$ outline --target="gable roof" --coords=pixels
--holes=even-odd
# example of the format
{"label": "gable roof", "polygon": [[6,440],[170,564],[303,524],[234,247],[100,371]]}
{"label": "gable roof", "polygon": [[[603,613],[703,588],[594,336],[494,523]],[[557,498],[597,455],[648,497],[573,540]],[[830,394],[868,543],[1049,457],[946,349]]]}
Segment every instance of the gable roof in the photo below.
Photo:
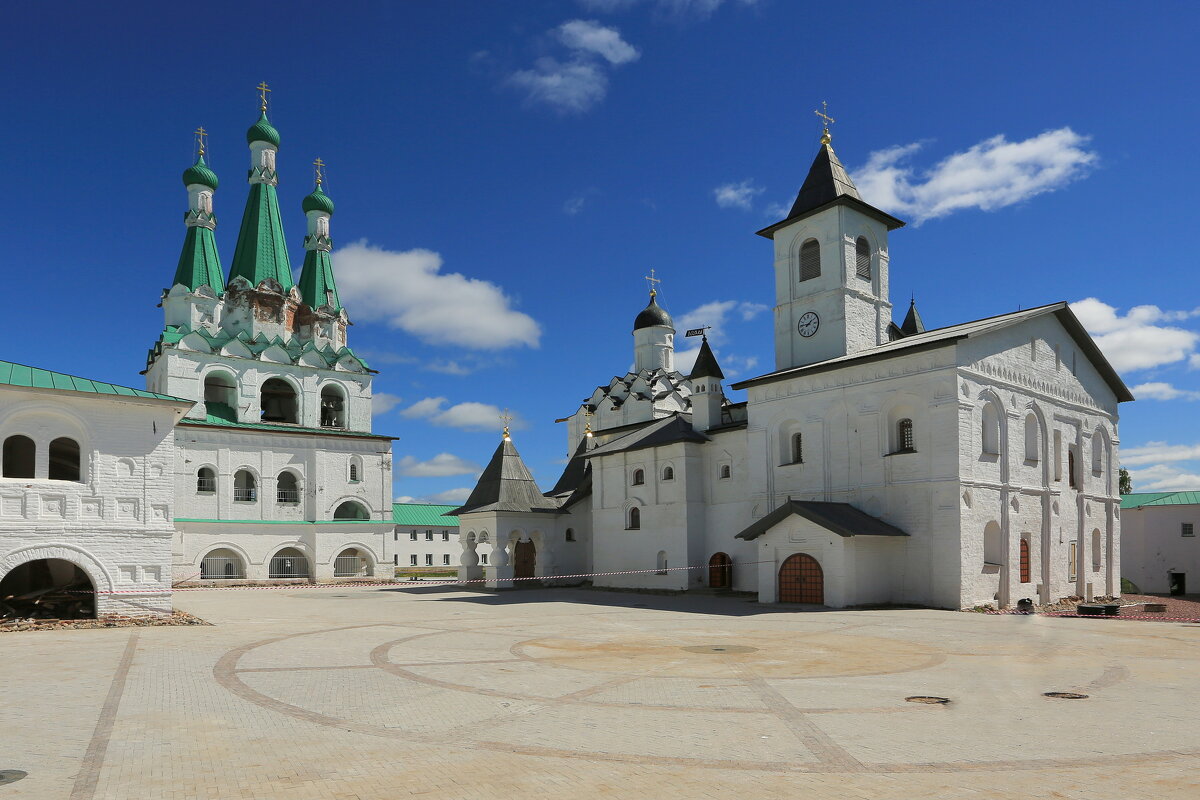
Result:
{"label": "gable roof", "polygon": [[168,401],[187,406],[192,406],[194,401],[89,379],[6,361],[0,361],[0,385],[81,393]]}
{"label": "gable roof", "polygon": [[960,340],[988,333],[1051,314],[1056,317],[1115,394],[1118,402],[1132,401],[1134,397],[1069,307],[1065,301],[931,330],[879,345],[866,350],[803,366],[780,370],[734,384],[731,388],[740,389],[834,369],[853,363],[863,363],[922,350],[948,346]]}
{"label": "gable roof", "polygon": [[393,503],[393,510],[392,519],[395,524],[403,526],[456,527],[459,523],[458,518],[446,513],[452,511],[457,507],[452,505],[417,503]]}
{"label": "gable roof", "polygon": [[860,535],[883,536],[909,536],[905,532],[846,503],[790,500],[737,534],[735,538],[752,540],[760,536],[783,520],[794,515],[803,517],[843,537]]}
{"label": "gable roof", "polygon": [[510,439],[506,437],[500,443],[467,500],[464,504],[451,512],[456,516],[478,511],[503,511],[520,512],[557,510],[558,504],[553,500],[543,495]]}
{"label": "gable roof", "polygon": [[1133,493],[1121,496],[1121,510],[1135,509],[1147,506],[1189,505],[1200,504],[1200,491],[1174,491],[1171,492]]}
{"label": "gable roof", "polygon": [[590,458],[622,452],[627,452],[681,442],[703,443],[709,441],[708,437],[696,431],[691,424],[678,414],[673,415],[654,421],[635,431],[613,440],[586,453],[583,457]]}

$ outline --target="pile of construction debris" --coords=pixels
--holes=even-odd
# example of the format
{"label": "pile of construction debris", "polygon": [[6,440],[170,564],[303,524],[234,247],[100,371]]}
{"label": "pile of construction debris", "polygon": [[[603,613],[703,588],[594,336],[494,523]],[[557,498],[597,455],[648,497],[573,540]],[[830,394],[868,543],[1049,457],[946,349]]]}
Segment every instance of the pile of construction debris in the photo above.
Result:
{"label": "pile of construction debris", "polygon": [[83,628],[111,628],[163,626],[210,625],[205,621],[186,612],[176,610],[172,613],[133,617],[113,614],[91,619],[27,619],[17,618],[0,620],[0,633],[23,631],[76,629]]}
{"label": "pile of construction debris", "polygon": [[90,583],[85,580],[61,586],[52,586],[18,594],[6,594],[0,597],[0,624],[18,619],[31,620],[77,620],[95,617],[95,597]]}

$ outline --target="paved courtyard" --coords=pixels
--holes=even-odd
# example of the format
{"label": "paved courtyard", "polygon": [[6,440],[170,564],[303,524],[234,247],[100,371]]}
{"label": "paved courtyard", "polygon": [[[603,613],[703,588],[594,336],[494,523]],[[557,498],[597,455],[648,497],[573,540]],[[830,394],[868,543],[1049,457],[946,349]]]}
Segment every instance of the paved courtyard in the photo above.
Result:
{"label": "paved courtyard", "polygon": [[[258,798],[730,798],[1197,798],[1200,783],[1200,626],[1176,623],[996,616],[909,610],[804,613],[762,606],[741,598],[659,596],[580,590],[534,590],[495,596],[435,587],[393,589],[296,587],[283,589],[178,593],[176,603],[214,626],[19,633],[0,636],[0,770],[22,770],[29,776],[0,787],[1,799]],[[910,696],[946,697],[948,705],[905,702]],[[1047,699],[1048,690],[1087,694],[1087,699]]]}

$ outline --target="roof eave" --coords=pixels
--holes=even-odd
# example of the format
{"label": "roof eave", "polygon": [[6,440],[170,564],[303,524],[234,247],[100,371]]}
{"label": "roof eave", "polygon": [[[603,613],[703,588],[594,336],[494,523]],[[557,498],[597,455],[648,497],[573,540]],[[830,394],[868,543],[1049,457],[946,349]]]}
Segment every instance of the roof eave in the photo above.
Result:
{"label": "roof eave", "polygon": [[773,240],[775,232],[795,222],[816,214],[839,204],[847,205],[883,223],[889,231],[897,229],[906,225],[904,221],[888,214],[862,201],[847,195],[841,195],[821,205],[775,223],[756,232],[756,234]]}

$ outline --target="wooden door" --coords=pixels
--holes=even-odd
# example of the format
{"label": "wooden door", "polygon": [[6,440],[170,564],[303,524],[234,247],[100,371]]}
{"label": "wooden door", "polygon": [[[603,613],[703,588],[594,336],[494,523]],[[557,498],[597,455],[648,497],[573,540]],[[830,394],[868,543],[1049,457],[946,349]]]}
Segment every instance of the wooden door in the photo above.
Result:
{"label": "wooden door", "polygon": [[531,541],[518,541],[514,547],[514,578],[535,578],[536,552],[535,544]]}
{"label": "wooden door", "polygon": [[815,558],[803,553],[797,553],[787,558],[780,567],[778,585],[778,602],[795,603],[823,604],[823,571]]}
{"label": "wooden door", "polygon": [[709,588],[731,588],[731,572],[732,562],[729,556],[723,552],[717,552],[710,558],[709,567]]}

